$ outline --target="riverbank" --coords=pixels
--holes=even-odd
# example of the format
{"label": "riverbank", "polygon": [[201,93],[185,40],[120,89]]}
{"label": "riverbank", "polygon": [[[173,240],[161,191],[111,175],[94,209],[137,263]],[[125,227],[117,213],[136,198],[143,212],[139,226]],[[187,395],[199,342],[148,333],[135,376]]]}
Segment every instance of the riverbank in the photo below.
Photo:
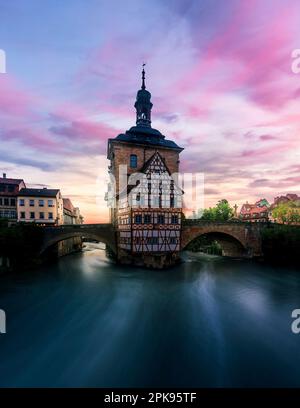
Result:
{"label": "riverbank", "polygon": [[[300,226],[273,224],[271,223],[262,229],[261,237],[263,257],[258,261],[268,264],[278,264],[300,267]],[[222,256],[222,248],[216,239],[211,240],[208,235],[202,235],[191,242],[186,249],[192,253],[204,253],[208,255],[213,255]]]}
{"label": "riverbank", "polygon": [[0,274],[10,272],[17,270],[27,271],[38,267],[45,263],[63,256],[80,251],[82,248],[82,237],[75,237],[69,238],[49,247],[49,249],[42,254],[40,252],[40,248],[43,236],[43,232],[40,226],[33,224],[23,224],[9,225],[7,221],[2,220],[0,223]]}
{"label": "riverbank", "polygon": [[[39,226],[32,224],[19,224],[12,226],[8,226],[8,222],[0,221],[0,273],[9,272],[13,270],[20,270],[24,271],[38,267],[43,263],[48,262],[52,259],[69,254],[74,252],[81,251],[82,245],[82,239],[78,237],[70,238],[57,244],[49,249],[42,257],[39,253],[39,249],[42,237],[42,231]],[[278,263],[282,265],[288,265],[300,267],[300,226],[277,225],[270,224],[262,230],[262,247],[264,255],[263,262],[270,264]],[[191,242],[186,249],[192,252],[202,252],[212,255],[222,255],[222,246],[215,240],[211,242],[207,236],[201,236]]]}

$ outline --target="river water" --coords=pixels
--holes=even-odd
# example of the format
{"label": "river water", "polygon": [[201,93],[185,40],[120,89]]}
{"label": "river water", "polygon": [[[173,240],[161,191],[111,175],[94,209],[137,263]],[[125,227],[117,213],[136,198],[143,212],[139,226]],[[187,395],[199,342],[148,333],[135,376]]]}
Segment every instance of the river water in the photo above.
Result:
{"label": "river water", "polygon": [[7,319],[7,334],[0,334],[0,386],[139,386],[193,386],[200,387],[223,386],[300,386],[300,336],[291,332],[291,311],[300,307],[300,270],[272,267],[248,261],[188,254],[184,253],[185,262],[171,270],[155,271],[117,266],[108,261],[100,244],[88,244],[84,252],[62,258],[55,263],[31,273],[8,275],[0,277],[0,309],[5,310]]}

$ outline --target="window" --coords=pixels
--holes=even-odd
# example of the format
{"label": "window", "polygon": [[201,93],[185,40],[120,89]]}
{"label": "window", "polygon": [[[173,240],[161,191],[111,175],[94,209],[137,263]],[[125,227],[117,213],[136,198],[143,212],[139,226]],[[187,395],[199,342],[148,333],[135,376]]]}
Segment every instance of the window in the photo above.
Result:
{"label": "window", "polygon": [[0,198],[0,205],[2,206],[3,205],[3,201],[1,197]]}
{"label": "window", "polygon": [[8,192],[14,192],[14,186],[13,185],[9,185],[8,188]]}
{"label": "window", "polygon": [[6,186],[4,185],[0,185],[0,192],[5,192],[6,190]]}
{"label": "window", "polygon": [[19,205],[22,206],[26,205],[25,204],[25,200],[24,199],[20,199],[19,201]]}
{"label": "window", "polygon": [[156,245],[158,244],[158,237],[148,237],[147,240],[147,244]]}
{"label": "window", "polygon": [[25,212],[20,212],[20,217],[21,219],[25,219]]}
{"label": "window", "polygon": [[16,211],[12,210],[9,212],[9,218],[14,219],[18,218],[17,217],[17,215]]}
{"label": "window", "polygon": [[51,212],[48,213],[48,218],[49,220],[53,220],[53,213]]}
{"label": "window", "polygon": [[5,206],[9,206],[9,199],[8,198],[4,198],[4,204]]}
{"label": "window", "polygon": [[35,200],[34,199],[30,199],[29,202],[29,204],[32,208],[34,206],[35,202]]}
{"label": "window", "polygon": [[135,216],[135,223],[137,224],[141,224],[142,222],[142,215],[140,214],[136,215]]}
{"label": "window", "polygon": [[0,210],[0,218],[4,218],[15,219],[17,218],[16,211],[10,210]]}
{"label": "window", "polygon": [[35,217],[35,213],[34,212],[30,212],[30,219],[34,219]]}
{"label": "window", "polygon": [[15,198],[11,198],[10,203],[11,206],[16,206],[16,199]]}
{"label": "window", "polygon": [[40,207],[44,207],[44,200],[42,199],[39,200],[39,205]]}
{"label": "window", "polygon": [[133,154],[131,155],[130,156],[130,167],[133,168],[137,168],[137,155]]}
{"label": "window", "polygon": [[144,217],[144,224],[150,224],[151,222],[151,215],[149,214],[145,214]]}
{"label": "window", "polygon": [[163,224],[165,223],[165,219],[164,215],[159,214],[157,217],[157,223],[159,224]]}
{"label": "window", "polygon": [[160,197],[156,195],[152,195],[151,199],[152,201],[152,208],[159,208],[160,206]]}
{"label": "window", "polygon": [[54,207],[54,203],[52,199],[48,200],[48,207]]}
{"label": "window", "polygon": [[176,237],[170,237],[169,241],[171,245],[172,244],[176,244],[177,242],[177,241]]}
{"label": "window", "polygon": [[178,224],[178,215],[172,215],[171,218],[171,224]]}
{"label": "window", "polygon": [[174,196],[171,196],[170,199],[170,207],[174,208],[172,207],[174,207],[174,202],[175,204],[174,200]]}
{"label": "window", "polygon": [[44,212],[40,212],[39,214],[39,218],[42,219],[44,219]]}

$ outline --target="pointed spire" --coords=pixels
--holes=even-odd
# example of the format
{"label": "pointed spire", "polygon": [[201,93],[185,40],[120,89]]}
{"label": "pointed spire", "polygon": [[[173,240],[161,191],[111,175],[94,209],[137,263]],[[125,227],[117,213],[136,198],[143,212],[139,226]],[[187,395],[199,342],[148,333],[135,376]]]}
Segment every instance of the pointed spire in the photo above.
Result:
{"label": "pointed spire", "polygon": [[136,124],[139,125],[144,126],[151,127],[151,111],[153,104],[152,106],[151,99],[151,94],[147,89],[146,91],[145,78],[145,70],[144,68],[146,64],[144,62],[142,65],[142,82],[141,89],[138,90],[135,105],[137,118],[136,116]]}
{"label": "pointed spire", "polygon": [[144,68],[146,64],[144,63],[143,62],[142,77],[142,85],[141,89],[144,89],[142,90],[146,89],[145,82],[145,72]]}

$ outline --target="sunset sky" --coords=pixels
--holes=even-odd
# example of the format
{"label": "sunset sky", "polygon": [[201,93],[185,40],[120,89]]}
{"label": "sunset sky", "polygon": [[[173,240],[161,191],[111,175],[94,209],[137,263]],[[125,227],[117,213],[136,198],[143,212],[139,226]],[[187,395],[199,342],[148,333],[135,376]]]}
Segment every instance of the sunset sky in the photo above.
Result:
{"label": "sunset sky", "polygon": [[152,125],[185,149],[181,156],[181,171],[205,173],[205,206],[214,205],[220,198],[227,198],[232,205],[265,197],[270,200],[281,193],[300,193],[300,75],[292,72],[292,50],[300,48],[300,0],[123,0],[0,0],[0,48],[6,52],[7,73],[0,76],[0,172],[6,172],[8,177],[24,178],[28,186],[43,186],[58,188],[80,208],[86,222],[106,221],[108,212],[103,201],[108,163],[106,157],[107,139],[127,130],[135,123],[134,101],[140,82],[141,63],[146,62],[146,85],[152,94]]}

